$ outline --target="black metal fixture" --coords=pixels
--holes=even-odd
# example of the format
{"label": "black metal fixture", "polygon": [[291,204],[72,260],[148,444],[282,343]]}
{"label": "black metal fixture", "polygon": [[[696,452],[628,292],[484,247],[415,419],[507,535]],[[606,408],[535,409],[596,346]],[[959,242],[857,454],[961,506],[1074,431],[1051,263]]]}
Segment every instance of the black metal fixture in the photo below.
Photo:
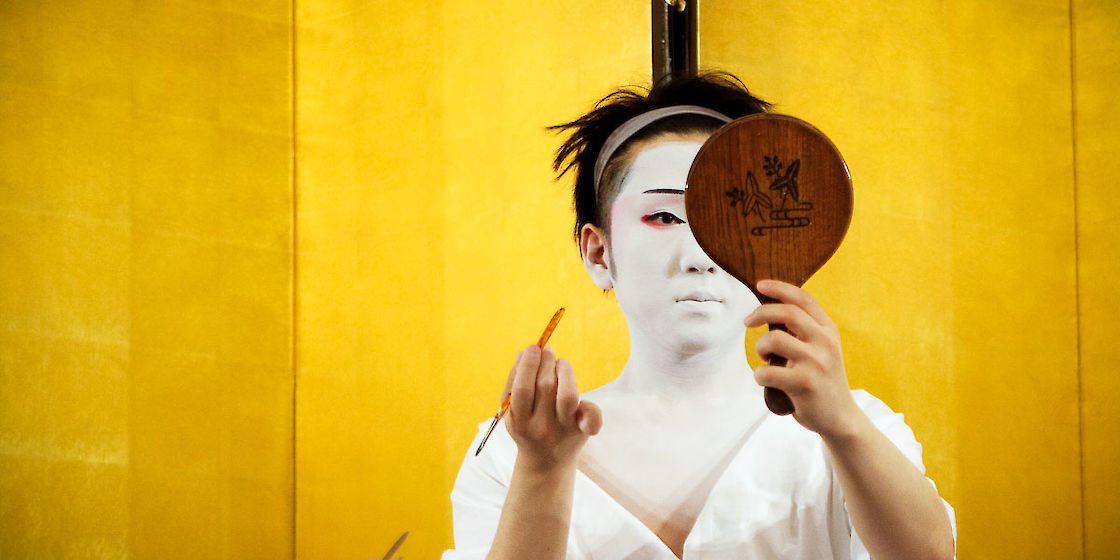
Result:
{"label": "black metal fixture", "polygon": [[696,75],[698,66],[697,41],[697,5],[699,0],[651,0],[652,24],[652,67],[653,83],[657,82],[667,75],[672,74]]}

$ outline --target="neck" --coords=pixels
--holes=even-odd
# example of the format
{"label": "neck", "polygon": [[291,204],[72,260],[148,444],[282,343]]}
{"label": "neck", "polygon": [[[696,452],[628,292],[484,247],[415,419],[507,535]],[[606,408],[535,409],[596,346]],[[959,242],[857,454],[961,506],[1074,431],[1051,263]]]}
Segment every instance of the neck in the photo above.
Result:
{"label": "neck", "polygon": [[638,329],[631,328],[631,351],[626,365],[617,380],[619,386],[631,394],[648,396],[675,402],[689,403],[698,397],[707,399],[734,398],[761,390],[754,381],[744,347],[744,330],[720,344],[695,350],[667,347],[659,345],[643,335]]}

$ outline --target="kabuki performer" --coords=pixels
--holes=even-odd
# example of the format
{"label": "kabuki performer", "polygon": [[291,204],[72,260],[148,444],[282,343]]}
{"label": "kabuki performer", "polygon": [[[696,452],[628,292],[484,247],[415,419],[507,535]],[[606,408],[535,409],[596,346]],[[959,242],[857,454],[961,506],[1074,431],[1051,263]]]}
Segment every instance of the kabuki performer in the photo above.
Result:
{"label": "kabuki performer", "polygon": [[[597,288],[613,291],[628,325],[630,350],[626,365],[612,382],[580,395],[572,365],[548,347],[529,346],[517,355],[508,378],[509,410],[480,454],[475,454],[488,422],[468,450],[452,492],[455,547],[443,559],[827,559],[953,559],[956,531],[953,511],[924,473],[921,447],[901,416],[871,394],[849,388],[837,325],[806,290],[780,281],[759,281],[757,290],[777,302],[762,305],[746,286],[717,266],[695,242],[685,211],[684,188],[690,165],[704,141],[727,122],[769,109],[730,74],[713,73],[661,81],[649,90],[623,89],[604,97],[587,115],[552,128],[568,134],[554,161],[559,174],[574,173],[575,232],[585,269]],[[777,323],[788,327],[761,335],[755,347],[760,356],[783,355],[788,363],[750,368],[744,343],[747,328]],[[763,386],[778,388],[790,396],[797,411],[785,417],[769,413],[763,398]]]}

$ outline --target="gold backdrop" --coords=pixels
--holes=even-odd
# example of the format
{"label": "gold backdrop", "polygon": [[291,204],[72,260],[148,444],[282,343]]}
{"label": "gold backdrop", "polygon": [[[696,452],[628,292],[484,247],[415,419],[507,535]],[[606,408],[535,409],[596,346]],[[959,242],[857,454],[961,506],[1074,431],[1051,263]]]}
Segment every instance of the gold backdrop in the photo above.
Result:
{"label": "gold backdrop", "polygon": [[281,558],[291,553],[293,508],[292,219],[291,10],[286,3],[3,0],[0,4],[0,558]]}
{"label": "gold backdrop", "polygon": [[[612,299],[587,281],[570,236],[569,180],[553,184],[548,164],[559,140],[542,127],[578,116],[613,86],[649,81],[649,2],[536,3],[524,1],[375,3],[100,0],[87,2],[14,0],[0,3],[0,556],[67,558],[380,558],[405,530],[404,557],[431,558],[452,544],[448,492],[477,424],[493,413],[514,352],[532,341],[557,305],[569,309],[551,344],[573,362],[583,390],[608,381],[627,355],[624,325]],[[735,72],[779,110],[808,119],[830,135],[846,156],[856,183],[856,210],[848,240],[808,287],[842,327],[850,379],[904,413],[925,448],[927,469],[958,513],[960,558],[1109,558],[1120,546],[1117,472],[1120,384],[1110,367],[1120,356],[1114,345],[1120,203],[1109,196],[1119,176],[1115,75],[1120,71],[1120,10],[1113,2],[803,2],[762,4],[707,0],[700,7],[701,63]]]}

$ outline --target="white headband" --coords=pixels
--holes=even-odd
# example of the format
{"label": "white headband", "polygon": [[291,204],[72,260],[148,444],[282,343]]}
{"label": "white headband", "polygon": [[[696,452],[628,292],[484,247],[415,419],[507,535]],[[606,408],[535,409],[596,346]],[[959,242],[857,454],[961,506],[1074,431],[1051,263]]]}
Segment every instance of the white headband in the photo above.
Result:
{"label": "white headband", "polygon": [[616,150],[631,137],[639,131],[655,121],[668,117],[681,114],[693,114],[709,116],[726,123],[731,121],[732,119],[721,113],[705,107],[693,105],[676,105],[657,109],[636,116],[626,121],[609,135],[599,153],[594,170],[594,186],[597,197],[600,187],[600,180],[608,162]]}

